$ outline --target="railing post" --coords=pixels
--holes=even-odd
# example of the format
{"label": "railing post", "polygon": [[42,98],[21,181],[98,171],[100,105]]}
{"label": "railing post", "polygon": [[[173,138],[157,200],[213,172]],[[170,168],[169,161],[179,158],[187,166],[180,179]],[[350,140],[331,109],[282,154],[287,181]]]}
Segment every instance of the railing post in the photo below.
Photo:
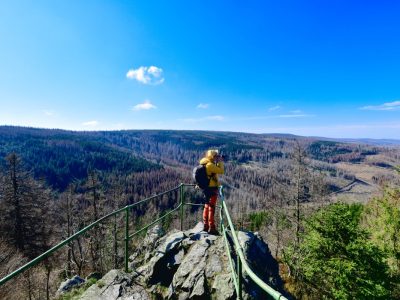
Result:
{"label": "railing post", "polygon": [[223,230],[223,220],[224,222],[223,215],[223,203],[224,199],[223,194],[223,187],[222,185],[219,189],[219,195],[221,200],[220,217],[220,230],[221,234]]}
{"label": "railing post", "polygon": [[[242,264],[238,252],[237,255],[237,270],[238,282],[238,286],[239,294],[237,295],[237,299],[240,300],[242,300]],[[234,230],[233,228],[232,230]]]}
{"label": "railing post", "polygon": [[184,190],[184,186],[182,183],[180,186],[180,229],[182,232],[183,228],[183,214],[184,210],[183,212],[184,205],[183,200],[184,202],[184,194],[183,196]]}
{"label": "railing post", "polygon": [[128,272],[128,259],[129,253],[128,255],[129,247],[129,210],[128,206],[125,210],[125,247],[125,272]]}
{"label": "railing post", "polygon": [[223,230],[223,210],[222,212],[223,208],[221,203],[220,214],[220,230],[221,234]]}

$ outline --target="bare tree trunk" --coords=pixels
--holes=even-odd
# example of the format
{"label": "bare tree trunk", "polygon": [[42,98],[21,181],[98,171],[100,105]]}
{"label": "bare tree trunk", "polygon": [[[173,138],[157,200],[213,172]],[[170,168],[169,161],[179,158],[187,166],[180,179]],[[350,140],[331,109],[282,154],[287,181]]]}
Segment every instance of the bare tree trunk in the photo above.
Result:
{"label": "bare tree trunk", "polygon": [[46,299],[49,300],[50,300],[50,279],[51,269],[52,268],[48,267],[46,269]]}
{"label": "bare tree trunk", "polygon": [[296,183],[295,209],[296,229],[295,230],[295,246],[299,248],[300,242],[301,219],[301,208],[300,204],[303,197],[303,193],[302,188],[303,190],[304,172],[304,158],[305,154],[301,146],[297,140],[295,151],[295,158],[297,166]]}
{"label": "bare tree trunk", "polygon": [[[72,223],[71,217],[72,207],[72,202],[71,204],[72,196],[72,187],[68,196],[67,203],[67,237],[70,237],[72,233],[71,227]],[[71,269],[71,259],[72,253],[71,244],[68,245],[67,260],[67,266],[66,275],[69,279],[70,278],[72,274]]]}
{"label": "bare tree trunk", "polygon": [[117,217],[115,214],[114,218],[113,235],[113,239],[114,257],[114,269],[117,269],[118,267],[118,255],[117,232]]}
{"label": "bare tree trunk", "polygon": [[30,274],[30,270],[27,270],[26,274],[28,286],[28,299],[31,300],[32,300],[32,290],[31,281]]}
{"label": "bare tree trunk", "polygon": [[[103,272],[103,256],[101,253],[101,224],[100,224],[94,228],[92,232],[92,237],[90,240],[90,252],[92,259],[92,267],[94,271],[98,271]],[[98,184],[95,172],[91,171],[89,175],[90,188],[92,193],[91,195],[91,199],[93,211],[92,216],[92,221],[95,222],[99,218],[99,214],[98,210],[99,200],[100,196],[97,190],[98,188]]]}
{"label": "bare tree trunk", "polygon": [[84,262],[84,258],[83,249],[81,243],[80,238],[78,238],[74,241],[76,241],[78,246],[79,258],[76,256],[75,249],[73,241],[72,243],[71,252],[73,261],[77,267],[77,272],[80,277],[82,272]]}
{"label": "bare tree trunk", "polygon": [[296,198],[296,247],[299,247],[300,241],[299,242],[300,224],[300,190],[301,170],[301,155],[300,150],[301,152],[300,146],[298,149],[298,155],[297,160],[298,165],[297,176],[297,182],[296,191],[297,189]]}
{"label": "bare tree trunk", "polygon": [[24,251],[24,239],[22,225],[21,209],[18,192],[19,188],[19,185],[17,177],[17,170],[18,158],[14,153],[9,156],[10,171],[10,175],[12,184],[12,195],[13,203],[15,207],[15,234],[16,246],[20,251]]}

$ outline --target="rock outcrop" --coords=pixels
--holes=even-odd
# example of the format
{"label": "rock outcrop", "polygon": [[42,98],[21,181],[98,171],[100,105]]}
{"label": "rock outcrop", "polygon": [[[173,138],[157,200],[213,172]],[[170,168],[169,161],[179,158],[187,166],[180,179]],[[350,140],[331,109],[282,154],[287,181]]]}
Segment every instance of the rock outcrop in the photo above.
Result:
{"label": "rock outcrop", "polygon": [[77,275],[76,275],[70,279],[68,279],[61,283],[59,288],[57,291],[57,295],[60,295],[64,293],[68,292],[72,289],[80,286],[85,283],[85,280]]}
{"label": "rock outcrop", "polygon": [[[187,231],[174,231],[165,236],[160,227],[156,226],[149,232],[136,252],[130,258],[130,267],[133,271],[129,274],[119,270],[112,270],[84,293],[80,299],[128,299],[132,300],[141,299],[175,299],[179,300],[190,299],[235,299],[236,295],[223,236],[215,236],[201,231],[203,226],[200,222],[195,228]],[[281,290],[282,285],[278,271],[278,265],[271,255],[268,247],[257,234],[249,232],[239,232],[238,237],[248,262],[254,272],[276,289]],[[250,279],[245,277],[243,299],[267,299],[267,297]]]}

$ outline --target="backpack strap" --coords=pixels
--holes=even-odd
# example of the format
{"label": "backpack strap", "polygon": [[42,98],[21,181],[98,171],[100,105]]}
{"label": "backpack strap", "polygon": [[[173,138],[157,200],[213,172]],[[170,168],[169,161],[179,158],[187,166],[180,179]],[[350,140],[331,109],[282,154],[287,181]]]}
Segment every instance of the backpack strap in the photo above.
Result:
{"label": "backpack strap", "polygon": [[[209,180],[215,176],[217,174],[215,173],[211,173],[210,177],[209,175],[206,176],[210,179]],[[206,169],[206,165],[209,163],[203,163],[205,164],[200,164],[203,165]],[[206,173],[207,175],[207,172]]]}

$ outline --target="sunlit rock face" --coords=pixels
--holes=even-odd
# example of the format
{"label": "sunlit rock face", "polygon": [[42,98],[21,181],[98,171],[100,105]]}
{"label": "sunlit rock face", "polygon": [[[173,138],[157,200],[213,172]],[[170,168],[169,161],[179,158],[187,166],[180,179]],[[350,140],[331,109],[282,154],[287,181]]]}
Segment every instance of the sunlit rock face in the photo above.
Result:
{"label": "sunlit rock face", "polygon": [[[132,272],[128,273],[118,270],[112,270],[84,293],[80,299],[169,299],[236,299],[236,294],[232,278],[232,274],[229,263],[225,241],[222,236],[210,235],[202,230],[204,224],[198,223],[192,230],[180,231],[175,230],[165,235],[159,226],[152,227],[135,252],[130,258],[130,268]],[[250,232],[238,232],[238,238],[248,263],[254,272],[259,275],[262,279],[276,289],[281,290],[282,282],[278,273],[278,265],[271,255],[268,247],[258,235]],[[243,281],[243,299],[267,299],[266,295],[245,275]],[[228,236],[232,257],[236,259],[232,246],[232,239]]]}

